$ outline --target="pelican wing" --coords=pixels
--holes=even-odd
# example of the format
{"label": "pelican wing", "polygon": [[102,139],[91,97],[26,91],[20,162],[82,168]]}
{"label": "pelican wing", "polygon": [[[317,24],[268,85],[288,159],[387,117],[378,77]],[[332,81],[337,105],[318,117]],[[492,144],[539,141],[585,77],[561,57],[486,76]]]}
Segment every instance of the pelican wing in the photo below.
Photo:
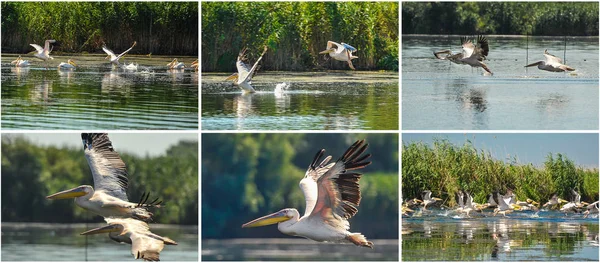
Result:
{"label": "pelican wing", "polygon": [[53,40],[46,40],[45,42],[44,51],[48,53],[45,54],[47,54],[51,51],[50,48],[50,43],[54,43],[57,41]]}
{"label": "pelican wing", "polygon": [[310,217],[317,217],[335,227],[341,227],[345,229],[349,227],[347,220],[358,212],[357,208],[361,199],[359,186],[358,182],[362,174],[349,172],[348,171],[356,170],[367,166],[372,163],[366,160],[372,155],[368,154],[362,155],[368,147],[364,140],[359,140],[346,150],[343,156],[339,158],[331,168],[317,180],[318,194],[318,199]]}
{"label": "pelican wing", "polygon": [[318,179],[330,169],[335,163],[329,163],[332,157],[328,156],[321,161],[325,150],[321,149],[315,156],[312,162],[309,166],[306,172],[305,176],[300,182],[300,187],[303,192],[305,198],[306,206],[304,216],[309,216],[316,204],[318,195],[318,190],[317,183]]}
{"label": "pelican wing", "polygon": [[151,235],[148,235],[148,233],[153,234],[147,230],[147,233],[141,232],[132,232],[130,236],[132,243],[131,251],[136,259],[143,259],[146,261],[160,261],[159,258],[160,251],[162,251],[164,247],[164,242],[161,240],[156,238]]}
{"label": "pelican wing", "polygon": [[44,52],[44,49],[40,46],[36,44],[30,44],[31,46],[35,48],[38,53],[40,53]]}
{"label": "pelican wing", "polygon": [[345,47],[350,53],[357,51],[357,49],[350,45],[342,42],[341,45]]}
{"label": "pelican wing", "polygon": [[475,46],[471,41],[471,40],[465,37],[461,37],[461,41],[463,50],[463,56],[464,58],[468,58],[472,56],[474,52],[475,48]]}
{"label": "pelican wing", "polygon": [[473,198],[468,192],[464,192],[465,197],[466,195],[466,200],[465,207],[472,208],[473,208]]}
{"label": "pelican wing", "polygon": [[110,56],[111,56],[111,59],[116,57],[115,53],[111,50],[105,46],[102,47],[102,48],[104,52]]}
{"label": "pelican wing", "polygon": [[94,181],[94,187],[96,191],[100,191],[125,201],[129,201],[126,193],[128,185],[128,175],[125,164],[113,147],[108,135],[104,133],[96,134],[98,133],[82,133],[82,138],[84,145],[84,152],[92,173]]}
{"label": "pelican wing", "polygon": [[333,48],[334,44],[336,48],[336,49],[340,47],[341,45],[338,43],[332,41],[328,41],[327,44],[327,49],[329,49]]}
{"label": "pelican wing", "polygon": [[547,52],[547,50],[545,50],[544,55],[546,59],[546,64],[561,64],[563,60]]}
{"label": "pelican wing", "polygon": [[[506,198],[498,193],[497,192],[498,198],[498,208],[502,211],[506,210],[510,210],[511,209],[507,202],[508,201],[504,199]],[[511,198],[507,199],[510,200],[510,199]]]}
{"label": "pelican wing", "polygon": [[130,51],[137,43],[137,41],[134,41],[133,45],[128,49],[123,52],[116,57],[120,58]]}
{"label": "pelican wing", "polygon": [[581,197],[582,196],[573,189],[571,189],[571,197],[572,199],[570,200],[576,203],[580,203]]}
{"label": "pelican wing", "polygon": [[[241,82],[251,81],[251,79],[253,76],[255,69],[256,71],[259,64],[259,63],[266,52],[267,51],[267,47],[265,46],[263,51],[259,58],[257,59],[252,68],[248,70],[248,67],[244,63],[240,61],[240,57],[238,57],[238,72],[239,78],[238,83]],[[244,68],[243,72],[239,71],[242,66]]]}
{"label": "pelican wing", "polygon": [[481,55],[483,57],[487,56],[489,52],[489,46],[487,38],[483,36],[479,35],[478,38],[477,42],[478,46],[477,53]]}
{"label": "pelican wing", "polygon": [[464,203],[464,196],[462,191],[458,191],[460,192],[456,193],[457,202],[460,208],[463,208],[465,206]]}

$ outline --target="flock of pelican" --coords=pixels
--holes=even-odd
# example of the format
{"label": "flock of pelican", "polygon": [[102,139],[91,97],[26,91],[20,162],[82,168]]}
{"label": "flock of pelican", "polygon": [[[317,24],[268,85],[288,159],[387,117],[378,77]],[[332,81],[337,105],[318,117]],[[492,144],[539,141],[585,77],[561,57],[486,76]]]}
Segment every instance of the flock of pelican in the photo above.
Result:
{"label": "flock of pelican", "polygon": [[[599,201],[588,203],[581,201],[581,195],[572,188],[570,195],[570,202],[560,198],[555,194],[540,208],[540,203],[528,198],[524,201],[517,200],[516,196],[510,189],[503,195],[498,192],[492,193],[487,196],[487,202],[479,204],[474,202],[472,197],[469,192],[460,190],[455,194],[457,207],[448,211],[458,215],[469,217],[472,212],[477,212],[485,216],[484,209],[494,209],[489,215],[494,216],[500,214],[507,218],[507,214],[516,211],[536,211],[536,216],[540,209],[557,210],[566,214],[571,213],[583,213],[583,218],[587,218],[591,214],[598,214],[599,205]],[[402,209],[403,216],[421,216],[427,209],[427,205],[433,205],[444,206],[439,201],[443,199],[431,196],[431,191],[426,190],[421,193],[421,199],[414,198],[403,202]]]}
{"label": "flock of pelican", "polygon": [[361,174],[354,171],[368,166],[372,162],[368,161],[372,154],[364,154],[368,146],[364,140],[359,140],[349,147],[337,161],[331,162],[332,156],[323,157],[325,150],[323,149],[317,152],[299,185],[304,195],[306,204],[304,215],[301,218],[297,209],[287,208],[251,221],[242,225],[242,228],[265,226],[277,223],[279,231],[287,235],[298,236],[321,242],[351,243],[359,246],[373,248],[373,243],[367,240],[362,234],[350,232],[348,219],[357,214],[361,196],[359,185]]}
{"label": "flock of pelican", "polygon": [[107,134],[99,133],[81,133],[84,149],[84,153],[93,176],[94,186],[84,185],[47,196],[47,199],[65,199],[74,198],[77,205],[82,208],[104,217],[108,225],[81,233],[81,235],[108,233],[110,238],[116,242],[131,244],[132,255],[137,259],[142,259],[146,261],[159,261],[159,254],[163,249],[165,245],[178,245],[174,240],[151,233],[147,222],[151,221],[153,215],[148,209],[155,208],[160,208],[161,201],[155,200],[148,202],[149,194],[144,194],[138,203],[128,201],[127,190],[129,182],[127,170],[125,164],[113,147]]}
{"label": "flock of pelican", "polygon": [[[465,37],[460,38],[462,48],[462,52],[453,54],[451,50],[443,50],[434,52],[434,56],[438,59],[443,60],[447,60],[456,64],[465,64],[474,67],[482,67],[489,75],[493,74],[487,65],[483,62],[489,54],[489,44],[487,38],[480,35],[477,38],[477,45],[474,44],[469,38]],[[537,66],[538,69],[553,72],[559,72],[574,71],[575,69],[569,66],[562,64],[562,59],[550,54],[546,49],[544,52],[545,61],[540,61],[524,66],[527,67]]]}
{"label": "flock of pelican", "polygon": [[[115,67],[130,71],[137,71],[139,65],[134,63],[126,64],[122,64],[118,61],[136,46],[137,42],[135,40],[131,47],[119,54],[115,53],[105,45],[103,45],[102,49],[107,55],[106,59]],[[45,68],[48,69],[48,60],[53,60],[54,58],[49,54],[52,50],[52,44],[57,42],[54,40],[46,40],[43,48],[36,44],[29,44],[36,49],[35,57],[45,62]],[[67,63],[62,62],[58,65],[58,69],[73,70],[78,66],[73,59],[68,59]],[[186,67],[184,63],[178,61],[176,57],[174,60],[166,65],[168,69],[183,69]],[[17,67],[28,67],[32,65],[28,60],[23,60],[20,55],[17,59],[10,63],[13,64]],[[192,62],[190,66],[194,71],[198,71],[199,63],[197,59]]]}
{"label": "flock of pelican", "polygon": [[[236,63],[237,73],[234,73],[225,79],[227,81],[232,81],[234,85],[240,87],[243,93],[255,93],[256,91],[251,84],[252,77],[255,75],[263,56],[267,51],[267,47],[265,46],[263,51],[259,58],[255,62],[251,68],[244,62],[246,59],[246,53],[247,49],[245,48],[239,52]],[[353,70],[355,69],[352,63],[352,59],[359,58],[351,53],[358,51],[357,49],[348,44],[342,42],[341,44],[328,40],[326,50],[319,52],[319,54],[327,54],[332,58],[339,61],[343,61],[348,63],[349,67]]]}

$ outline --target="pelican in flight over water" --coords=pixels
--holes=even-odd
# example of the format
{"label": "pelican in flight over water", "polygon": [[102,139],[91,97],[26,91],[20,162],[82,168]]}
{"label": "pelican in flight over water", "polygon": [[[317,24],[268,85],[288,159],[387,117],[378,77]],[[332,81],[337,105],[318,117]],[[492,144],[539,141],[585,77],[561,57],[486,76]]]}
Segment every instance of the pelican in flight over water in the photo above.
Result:
{"label": "pelican in flight over water", "polygon": [[11,64],[15,64],[16,67],[27,67],[31,65],[29,61],[27,60],[23,60],[20,55],[16,60],[12,61],[11,60]]}
{"label": "pelican in flight over water", "polygon": [[547,48],[544,52],[544,55],[546,59],[545,61],[539,61],[525,66],[525,67],[529,67],[536,66],[537,64],[538,69],[553,72],[557,72],[574,71],[575,69],[566,65],[562,64],[562,59],[559,58],[549,53],[548,54]]}
{"label": "pelican in flight over water", "polygon": [[477,39],[477,46],[469,39],[466,37],[461,37],[461,44],[463,49],[462,53],[452,54],[451,50],[445,50],[434,52],[435,57],[442,60],[448,60],[457,64],[466,64],[472,67],[481,67],[490,74],[493,74],[486,64],[481,61],[485,60],[485,59],[489,52],[489,46],[487,38],[480,35]]}
{"label": "pelican in flight over water", "polygon": [[118,55],[117,55],[111,50],[106,47],[106,45],[105,44],[102,48],[105,53],[109,55],[104,59],[110,59],[110,62],[115,65],[117,66],[120,65],[119,60],[122,57],[132,49],[137,43],[138,42],[134,41],[133,45],[122,53]]}
{"label": "pelican in flight over water", "polygon": [[353,56],[352,53],[357,51],[357,49],[343,42],[340,44],[332,41],[328,41],[326,50],[320,52],[319,54],[328,54],[336,60],[341,61],[346,61],[351,69],[355,70],[355,69],[352,63],[352,59],[358,58],[357,56]]}
{"label": "pelican in flight over water", "polygon": [[363,154],[369,145],[363,140],[359,140],[349,147],[343,155],[336,162],[330,163],[331,156],[322,159],[325,149],[321,150],[316,154],[300,184],[305,197],[306,207],[304,215],[300,218],[298,210],[291,208],[287,208],[280,211],[254,220],[242,225],[243,228],[264,226],[278,223],[278,230],[285,234],[302,237],[321,242],[339,242],[352,243],[358,246],[373,248],[373,243],[369,241],[360,233],[352,233],[348,231],[350,226],[347,220],[357,213],[361,197],[359,186],[359,180],[362,174],[350,171],[361,169],[372,163],[366,159],[371,158],[371,154]]}
{"label": "pelican in flight over water", "polygon": [[148,195],[142,196],[140,202],[136,203],[129,202],[126,191],[128,187],[128,173],[125,164],[113,147],[111,142],[107,134],[85,133],[81,133],[84,149],[84,153],[92,173],[94,182],[94,187],[88,185],[84,185],[71,189],[59,192],[46,197],[49,199],[60,199],[75,198],[75,203],[81,207],[104,217],[131,217],[146,221],[150,220],[152,215],[148,210],[149,207],[160,207],[160,201],[155,200],[151,202],[147,203]]}
{"label": "pelican in flight over water", "polygon": [[48,69],[48,67],[47,60],[51,59],[55,59],[48,54],[52,51],[49,44],[57,42],[54,40],[46,40],[43,48],[40,46],[36,44],[30,44],[31,46],[35,48],[37,52],[34,56],[46,62],[46,69]]}
{"label": "pelican in flight over water", "polygon": [[143,259],[146,261],[159,261],[159,255],[165,245],[177,245],[177,243],[167,237],[163,237],[150,232],[148,224],[142,221],[130,218],[105,218],[105,221],[109,224],[106,226],[94,229],[81,233],[81,235],[86,235],[108,233],[110,238],[115,241],[121,243],[127,243],[132,245],[131,252],[135,259]]}
{"label": "pelican in flight over water", "polygon": [[76,64],[72,59],[68,59],[67,63],[63,62],[60,63],[58,67],[60,69],[75,69],[77,65]]}
{"label": "pelican in flight over water", "polygon": [[257,91],[251,86],[251,81],[254,74],[258,67],[259,63],[264,55],[267,51],[267,47],[265,45],[263,52],[251,68],[247,67],[249,66],[242,61],[246,59],[245,54],[247,49],[245,48],[239,53],[236,64],[237,69],[239,73],[234,73],[225,80],[232,80],[234,84],[238,86],[242,89],[244,93],[253,93]]}

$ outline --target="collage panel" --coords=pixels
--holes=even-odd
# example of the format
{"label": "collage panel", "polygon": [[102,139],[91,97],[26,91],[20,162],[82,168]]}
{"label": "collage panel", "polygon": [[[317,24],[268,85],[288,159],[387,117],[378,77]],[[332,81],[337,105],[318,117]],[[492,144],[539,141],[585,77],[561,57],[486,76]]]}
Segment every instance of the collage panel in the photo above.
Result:
{"label": "collage panel", "polygon": [[202,261],[348,261],[399,261],[398,228],[399,224],[398,203],[399,178],[398,173],[398,133],[357,134],[347,133],[273,133],[261,134],[239,133],[207,133],[201,135],[202,159],[202,189],[201,236]]}
{"label": "collage panel", "polygon": [[2,236],[1,253],[2,261],[131,261],[137,259],[147,261],[198,261],[198,181],[198,133],[190,133],[71,133],[3,133],[1,140],[2,167],[1,176]]}
{"label": "collage panel", "polygon": [[599,133],[404,133],[402,137],[402,238],[402,261],[599,261],[598,237],[599,231],[598,207],[599,179],[598,169],[599,155]]}
{"label": "collage panel", "polygon": [[598,1],[587,2],[402,2],[402,130],[599,130],[599,58]]}
{"label": "collage panel", "polygon": [[399,23],[398,14],[399,2],[350,2],[346,1],[324,2],[247,2],[238,1],[234,2],[201,2],[202,59],[201,64],[202,114],[201,127],[205,130],[399,130],[399,97],[398,59],[399,53]]}
{"label": "collage panel", "polygon": [[198,67],[199,15],[199,2],[71,2],[3,2],[1,6],[2,17],[1,62],[1,120],[3,129],[22,130],[198,130]]}

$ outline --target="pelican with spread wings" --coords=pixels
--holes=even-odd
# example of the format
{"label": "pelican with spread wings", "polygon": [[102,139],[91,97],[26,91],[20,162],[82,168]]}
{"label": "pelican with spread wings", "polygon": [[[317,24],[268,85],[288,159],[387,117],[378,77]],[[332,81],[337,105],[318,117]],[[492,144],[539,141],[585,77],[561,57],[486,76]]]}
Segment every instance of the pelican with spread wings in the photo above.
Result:
{"label": "pelican with spread wings", "polygon": [[34,56],[46,62],[46,69],[48,69],[48,66],[47,61],[50,60],[55,59],[49,55],[52,50],[51,49],[50,44],[57,42],[54,40],[46,40],[44,46],[44,48],[36,44],[29,44],[36,49],[37,53],[34,54]]}
{"label": "pelican with spread wings", "polygon": [[537,66],[539,68],[537,69],[553,72],[557,72],[574,71],[575,69],[569,66],[562,64],[562,59],[559,58],[549,53],[548,54],[547,48],[544,52],[544,55],[546,59],[545,61],[540,61],[524,66],[527,67]]}
{"label": "pelican with spread wings", "polygon": [[323,51],[319,52],[319,54],[328,54],[334,59],[339,61],[343,61],[347,62],[350,68],[355,70],[351,60],[359,57],[352,55],[352,53],[357,51],[357,49],[348,44],[342,42],[341,44],[331,41],[327,41],[327,49]]}
{"label": "pelican with spread wings", "polygon": [[122,54],[117,55],[105,45],[102,48],[104,52],[108,55],[105,59],[109,59],[112,64],[118,66],[120,65],[119,60],[122,57],[132,49],[137,43],[138,42],[134,41],[133,45],[128,49],[121,53]]}
{"label": "pelican with spread wings", "polygon": [[331,156],[322,159],[325,150],[320,150],[315,156],[300,184],[305,197],[306,207],[304,215],[300,218],[298,210],[291,208],[287,208],[280,211],[254,220],[242,225],[243,228],[264,226],[278,223],[278,229],[284,234],[303,237],[320,242],[337,242],[352,243],[358,246],[373,248],[373,243],[367,240],[362,234],[349,232],[349,219],[357,213],[361,197],[359,186],[359,180],[362,174],[352,171],[367,167],[372,162],[368,161],[372,154],[364,154],[368,146],[364,140],[359,140],[349,147],[343,155],[336,162],[330,163]]}
{"label": "pelican with spread wings", "polygon": [[132,245],[131,252],[135,259],[143,259],[146,261],[159,261],[159,255],[165,245],[177,245],[177,243],[169,238],[160,236],[151,232],[147,223],[142,221],[130,218],[105,218],[105,221],[109,224],[106,226],[94,229],[81,233],[81,235],[85,235],[109,233],[109,238],[120,243],[127,243]]}
{"label": "pelican with spread wings", "polygon": [[96,134],[81,133],[84,148],[84,152],[93,176],[94,186],[84,185],[47,196],[48,199],[60,199],[75,198],[75,203],[81,207],[104,217],[130,217],[146,221],[150,221],[152,214],[147,210],[151,207],[160,207],[161,202],[156,199],[151,202],[147,202],[149,195],[142,195],[140,202],[136,203],[129,202],[126,191],[128,187],[128,173],[125,164],[119,155],[114,149],[108,135],[104,133]]}
{"label": "pelican with spread wings", "polygon": [[245,53],[248,50],[245,48],[239,53],[236,64],[237,69],[239,73],[234,73],[225,80],[232,80],[234,84],[238,86],[242,89],[244,93],[253,93],[257,91],[251,86],[251,81],[254,74],[258,67],[259,63],[264,55],[267,51],[267,47],[265,46],[263,51],[259,58],[258,58],[252,67],[253,68],[249,68],[248,65],[243,62],[246,58]]}
{"label": "pelican with spread wings", "polygon": [[489,46],[487,38],[480,35],[477,39],[477,45],[474,44],[469,38],[465,37],[461,37],[462,53],[452,54],[451,50],[445,50],[434,52],[434,56],[439,59],[444,60],[448,60],[457,64],[466,64],[472,67],[481,67],[490,74],[492,73],[488,66],[482,62],[487,56],[489,52]]}

